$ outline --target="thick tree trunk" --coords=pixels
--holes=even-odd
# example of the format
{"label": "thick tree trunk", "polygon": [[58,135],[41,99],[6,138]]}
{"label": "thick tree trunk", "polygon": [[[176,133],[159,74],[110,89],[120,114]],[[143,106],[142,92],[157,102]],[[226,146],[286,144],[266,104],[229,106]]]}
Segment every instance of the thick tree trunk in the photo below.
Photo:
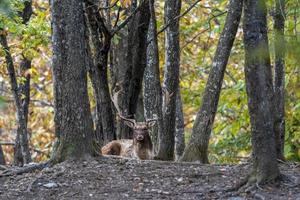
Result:
{"label": "thick tree trunk", "polygon": [[[91,64],[89,72],[92,83],[94,94],[96,101],[96,136],[99,140],[100,145],[105,144],[114,139],[116,139],[114,123],[114,118],[113,111],[111,105],[110,95],[108,83],[107,69],[108,63],[108,58],[111,42],[111,37],[103,23],[103,20],[96,8],[93,4],[87,3],[86,8],[86,14],[89,25],[91,44],[92,44],[94,51],[94,58]],[[99,26],[100,23],[103,26]]]}
{"label": "thick tree trunk", "polygon": [[177,161],[182,155],[184,151],[185,147],[184,127],[184,117],[182,103],[180,89],[178,86],[178,89],[176,99],[176,114],[175,133],[175,157]]}
{"label": "thick tree trunk", "polygon": [[[140,10],[135,16],[130,23],[128,27],[128,39],[126,59],[126,68],[121,76],[122,76],[120,85],[123,92],[120,96],[121,101],[121,108],[124,115],[133,119],[136,111],[138,98],[141,91],[144,71],[146,67],[147,34],[150,19],[149,2],[148,0],[144,1],[141,1],[142,3]],[[121,121],[120,128],[120,138],[127,139],[132,137],[132,131]]]}
{"label": "thick tree trunk", "polygon": [[175,127],[176,99],[176,94],[179,83],[179,77],[180,55],[179,32],[179,18],[176,20],[173,19],[179,15],[180,15],[181,5],[181,0],[166,0],[164,9],[165,13],[165,24],[171,23],[169,27],[166,29],[165,36],[166,37],[165,42],[165,68],[163,88],[165,93],[163,113],[164,117],[164,132],[159,132],[159,147],[156,159],[167,160],[174,160],[175,132]]}
{"label": "thick tree trunk", "polygon": [[279,171],[276,158],[276,151],[273,125],[274,127],[272,112],[272,100],[273,96],[272,85],[272,77],[269,53],[267,30],[266,11],[265,0],[245,0],[244,12],[244,27],[245,63],[246,91],[247,89],[249,111],[251,124],[252,138],[253,160],[254,164],[253,173],[249,181],[253,181],[257,183],[262,183],[266,181],[273,180],[279,176]]}
{"label": "thick tree trunk", "polygon": [[78,159],[87,155],[91,155],[93,151],[92,144],[93,125],[90,108],[87,89],[86,64],[86,51],[85,28],[84,19],[83,0],[72,0],[68,1],[64,0],[51,0],[52,20],[53,63],[53,77],[54,89],[55,111],[55,129],[58,140],[52,158],[54,162],[60,162],[69,158]]}
{"label": "thick tree trunk", "polygon": [[149,7],[151,16],[148,33],[148,41],[149,43],[147,49],[147,66],[144,73],[144,83],[143,87],[144,97],[144,103],[145,117],[147,120],[157,118],[157,122],[152,131],[151,132],[151,136],[154,147],[154,152],[156,153],[158,149],[158,132],[163,132],[163,126],[162,103],[162,92],[160,80],[159,58],[159,54],[157,36],[155,9],[154,4],[154,0],[149,0]]}
{"label": "thick tree trunk", "polygon": [[285,110],[284,101],[285,79],[285,66],[284,62],[285,48],[284,34],[285,14],[285,0],[276,0],[276,3],[274,19],[275,43],[275,54],[274,87],[274,101],[276,110],[274,124],[275,137],[277,157],[279,159],[284,160],[284,155],[285,121]]}
{"label": "thick tree trunk", "polygon": [[239,0],[230,0],[228,11],[224,28],[221,34],[215,54],[213,61],[212,67],[209,75],[204,93],[201,107],[198,113],[194,124],[191,138],[182,156],[181,161],[199,161],[202,163],[208,163],[208,146],[211,132],[217,108],[222,85],[224,75],[226,67],[237,31],[239,24],[242,12],[243,3]]}

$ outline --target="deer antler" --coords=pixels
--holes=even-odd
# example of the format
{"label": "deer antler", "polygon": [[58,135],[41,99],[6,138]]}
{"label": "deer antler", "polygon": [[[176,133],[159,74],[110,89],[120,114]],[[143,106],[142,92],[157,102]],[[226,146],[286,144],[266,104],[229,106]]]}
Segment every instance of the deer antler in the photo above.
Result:
{"label": "deer antler", "polygon": [[124,116],[123,115],[121,110],[118,105],[118,96],[121,91],[120,89],[119,91],[118,91],[114,94],[113,95],[112,97],[111,95],[111,99],[117,111],[117,113],[121,119],[124,119],[122,120],[127,121],[131,123],[135,126],[136,124],[136,120],[128,118]]}

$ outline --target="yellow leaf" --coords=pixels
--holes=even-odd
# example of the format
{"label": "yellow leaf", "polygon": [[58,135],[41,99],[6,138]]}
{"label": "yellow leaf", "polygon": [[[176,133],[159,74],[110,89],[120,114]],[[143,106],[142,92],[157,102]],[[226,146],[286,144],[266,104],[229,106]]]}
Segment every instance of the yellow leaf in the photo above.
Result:
{"label": "yellow leaf", "polygon": [[120,0],[122,7],[128,8],[130,6],[132,2],[131,0]]}

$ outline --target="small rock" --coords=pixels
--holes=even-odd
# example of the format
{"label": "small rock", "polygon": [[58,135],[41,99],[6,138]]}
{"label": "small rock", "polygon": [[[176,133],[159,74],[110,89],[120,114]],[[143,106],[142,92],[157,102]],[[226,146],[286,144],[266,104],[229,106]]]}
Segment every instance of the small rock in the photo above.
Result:
{"label": "small rock", "polygon": [[54,188],[59,186],[54,182],[50,182],[48,183],[43,185],[44,187],[49,188]]}
{"label": "small rock", "polygon": [[182,182],[183,180],[183,178],[181,176],[180,178],[176,178],[176,179],[178,182]]}
{"label": "small rock", "polygon": [[237,197],[231,197],[227,199],[229,200],[246,200],[246,199],[242,197],[236,196]]}

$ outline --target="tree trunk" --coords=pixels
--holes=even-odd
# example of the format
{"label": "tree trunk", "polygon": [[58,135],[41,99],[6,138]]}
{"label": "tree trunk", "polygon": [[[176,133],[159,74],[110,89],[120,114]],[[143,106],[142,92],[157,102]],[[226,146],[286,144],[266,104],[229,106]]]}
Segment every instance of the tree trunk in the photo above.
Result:
{"label": "tree trunk", "polygon": [[[128,27],[128,41],[126,59],[126,70],[122,75],[121,84],[121,88],[124,92],[119,96],[122,101],[120,106],[124,113],[122,114],[130,118],[134,118],[137,106],[138,98],[141,91],[144,71],[146,67],[147,34],[150,18],[149,1],[147,0],[141,1],[142,2],[140,10],[132,20]],[[122,121],[120,127],[120,137],[125,139],[132,138],[132,132]]]}
{"label": "tree trunk", "polygon": [[147,119],[152,119],[157,118],[157,122],[152,131],[151,136],[154,148],[154,152],[156,153],[158,149],[158,132],[163,132],[163,126],[162,103],[162,92],[160,80],[159,58],[159,54],[157,36],[155,9],[154,4],[154,0],[149,0],[149,7],[151,16],[148,33],[148,37],[147,58],[147,65],[144,74],[144,82],[143,89],[145,117]]}
{"label": "tree trunk", "polygon": [[5,159],[2,147],[0,144],[0,165],[5,165]]}
{"label": "tree trunk", "polygon": [[[11,85],[17,112],[17,125],[18,123],[17,131],[14,148],[14,165],[22,166],[24,164],[31,162],[31,155],[29,150],[28,137],[27,127],[28,119],[28,110],[30,99],[30,75],[28,71],[31,67],[31,61],[24,57],[22,58],[20,66],[21,74],[25,81],[18,85],[13,60],[7,43],[7,39],[5,35],[1,35],[1,43],[6,53],[6,59],[7,67],[10,78]],[[33,12],[32,7],[32,0],[28,0],[24,2],[24,6],[23,11],[17,14],[22,18],[22,22],[25,26],[28,22]]]}
{"label": "tree trunk", "polygon": [[183,112],[182,103],[181,97],[180,88],[178,87],[176,98],[176,114],[175,133],[175,157],[177,161],[182,155],[184,151],[185,147],[184,127],[184,116]]}
{"label": "tree trunk", "polygon": [[[97,10],[96,6],[90,3],[86,3],[86,14],[89,27],[90,43],[92,45],[95,52],[93,62],[91,63],[89,72],[92,83],[94,94],[96,101],[96,136],[99,140],[100,145],[105,144],[116,138],[115,132],[113,111],[111,105],[110,95],[108,83],[107,69],[108,63],[108,58],[111,42],[111,37],[103,22],[104,21]],[[103,26],[99,26],[100,23]]]}
{"label": "tree trunk", "polygon": [[274,19],[275,43],[275,53],[274,84],[274,100],[276,111],[275,115],[274,126],[275,137],[277,157],[278,159],[285,160],[284,155],[285,121],[285,110],[284,101],[285,79],[285,66],[284,62],[285,48],[284,34],[285,14],[285,0],[276,0],[276,3]]}
{"label": "tree trunk", "polygon": [[174,160],[175,125],[176,101],[176,94],[179,83],[179,77],[180,55],[179,32],[179,17],[175,21],[174,18],[180,15],[181,5],[181,0],[166,0],[164,9],[165,13],[165,17],[164,18],[165,24],[171,23],[169,27],[166,29],[165,36],[165,68],[163,88],[164,88],[165,94],[163,109],[164,121],[164,132],[159,132],[159,147],[156,159],[167,160]]}
{"label": "tree trunk", "polygon": [[245,57],[245,67],[246,87],[248,98],[248,104],[250,117],[252,136],[253,162],[253,173],[249,181],[259,183],[275,179],[279,176],[279,171],[276,158],[276,151],[273,125],[274,127],[272,112],[272,100],[273,96],[272,85],[272,77],[269,53],[267,30],[266,11],[265,0],[245,0],[244,12],[244,23],[243,27],[244,33]]}
{"label": "tree trunk", "polygon": [[[126,63],[127,52],[128,40],[128,36],[127,31],[128,33],[127,27],[125,27],[119,31],[116,35],[115,37],[120,38],[116,41],[112,43],[112,49],[110,53],[112,57],[112,64],[110,69],[111,73],[110,72],[111,88],[111,92],[113,95],[113,92],[119,89],[123,89],[120,87],[122,84],[122,80],[124,80],[124,75],[127,68],[128,67]],[[124,130],[121,128],[125,128],[121,122],[122,121],[116,121],[116,132],[117,138],[121,138],[121,132]],[[119,102],[120,108],[121,106],[121,102]]]}
{"label": "tree trunk", "polygon": [[78,159],[87,155],[91,155],[93,151],[92,144],[93,125],[90,108],[87,89],[86,64],[86,51],[85,28],[84,19],[83,0],[73,0],[67,1],[55,0],[51,0],[52,20],[53,67],[54,100],[55,106],[55,130],[58,141],[52,157],[53,162],[60,162],[69,158]]}
{"label": "tree trunk", "polygon": [[8,48],[7,40],[6,36],[2,34],[1,36],[0,34],[0,42],[4,49],[5,53],[5,57],[7,66],[7,70],[9,75],[11,87],[16,108],[17,114],[17,132],[15,142],[14,151],[15,149],[14,156],[14,164],[22,166],[23,164],[30,163],[31,161],[31,156],[30,154],[28,141],[27,134],[27,127],[25,113],[24,108],[22,104],[21,95],[20,95],[14,66],[13,59],[11,56],[9,46]]}
{"label": "tree trunk", "polygon": [[221,90],[223,79],[226,67],[237,31],[239,24],[242,12],[243,3],[239,0],[231,0],[229,4],[228,13],[226,19],[225,25],[220,37],[213,61],[212,67],[210,71],[206,86],[202,100],[202,104],[200,109],[198,113],[194,124],[191,138],[182,156],[181,161],[199,161],[202,163],[208,163],[208,146],[211,132],[214,120],[218,105],[219,98]]}

